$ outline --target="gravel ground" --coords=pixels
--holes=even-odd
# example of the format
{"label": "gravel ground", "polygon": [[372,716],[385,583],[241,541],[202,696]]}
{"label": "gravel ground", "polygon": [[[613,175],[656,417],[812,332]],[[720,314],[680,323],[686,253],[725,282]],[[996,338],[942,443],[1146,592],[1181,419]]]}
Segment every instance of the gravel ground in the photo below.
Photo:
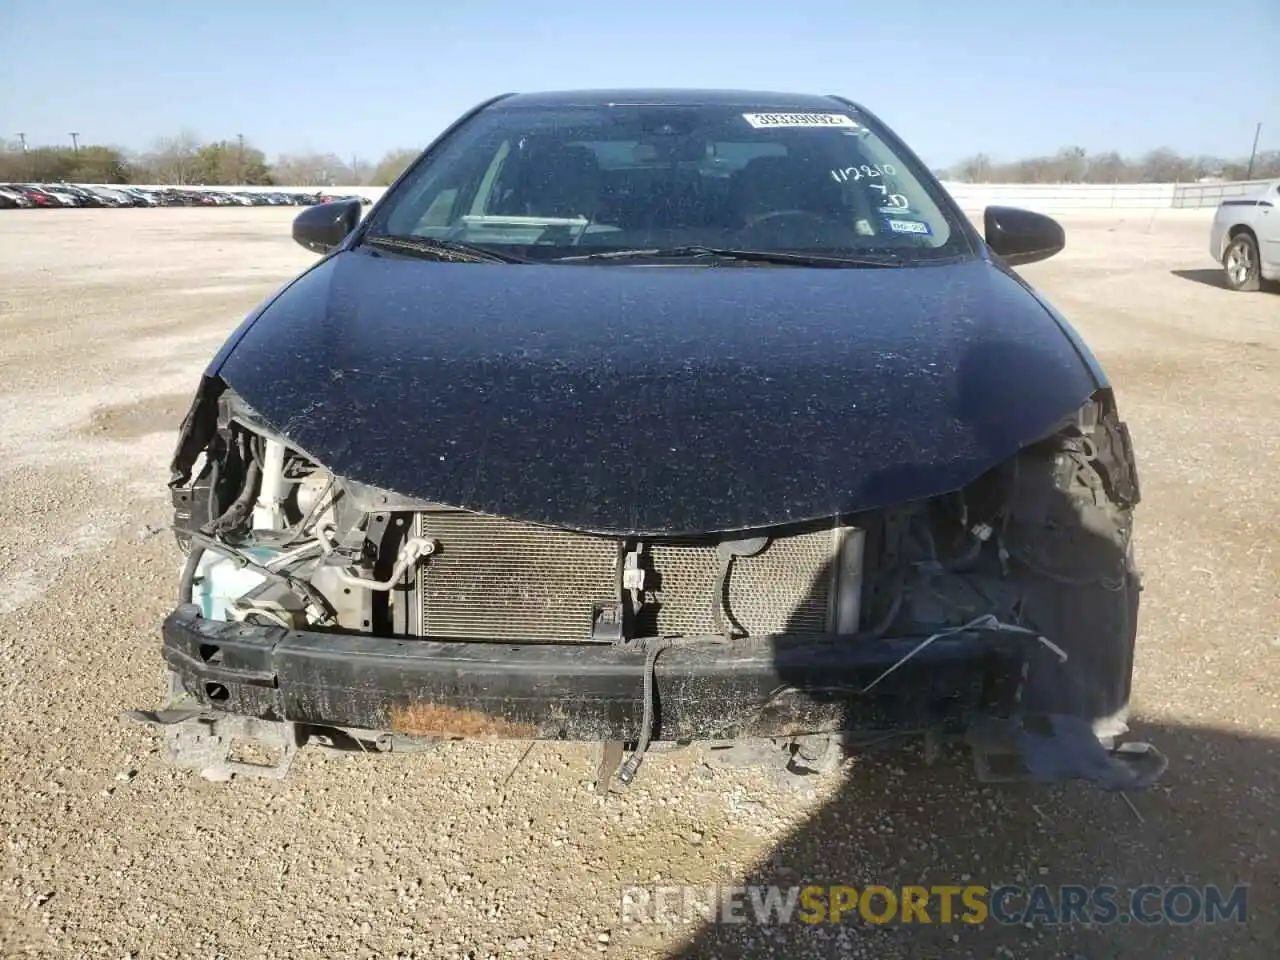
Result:
{"label": "gravel ground", "polygon": [[[1275,957],[1280,879],[1280,505],[1280,296],[1224,291],[1206,253],[1208,213],[1069,214],[1067,251],[1025,271],[1079,327],[1111,374],[1138,448],[1144,492],[1137,546],[1146,581],[1135,689],[1136,728],[1172,758],[1163,784],[1126,802],[1083,786],[998,788],[976,785],[961,753],[927,767],[916,752],[858,759],[812,789],[793,790],[759,769],[709,769],[695,750],[653,755],[628,794],[595,797],[589,749],[578,746],[456,743],[430,753],[376,758],[303,752],[287,780],[212,784],[162,766],[152,734],[119,718],[120,710],[163,702],[157,625],[172,601],[177,569],[164,484],[172,437],[203,364],[245,312],[313,258],[288,240],[289,210],[9,211],[0,216],[0,523],[0,807],[0,954],[16,956],[141,958],[607,956]],[[622,924],[619,885],[723,882],[889,884],[979,883],[1250,884],[1248,923],[1182,927],[872,926],[856,920],[837,928]]]}

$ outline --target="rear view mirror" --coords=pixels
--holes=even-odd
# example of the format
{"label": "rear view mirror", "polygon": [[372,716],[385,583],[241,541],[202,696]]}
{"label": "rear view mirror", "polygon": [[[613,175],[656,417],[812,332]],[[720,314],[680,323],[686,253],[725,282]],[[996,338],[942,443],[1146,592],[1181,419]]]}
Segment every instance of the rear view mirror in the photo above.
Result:
{"label": "rear view mirror", "polygon": [[313,253],[326,254],[339,245],[359,222],[362,212],[362,205],[359,198],[350,198],[315,205],[305,209],[293,220],[292,235],[294,240]]}
{"label": "rear view mirror", "polygon": [[1020,208],[997,206],[988,206],[984,212],[984,232],[987,245],[1011,267],[1044,260],[1060,252],[1065,246],[1065,233],[1060,224],[1050,217]]}

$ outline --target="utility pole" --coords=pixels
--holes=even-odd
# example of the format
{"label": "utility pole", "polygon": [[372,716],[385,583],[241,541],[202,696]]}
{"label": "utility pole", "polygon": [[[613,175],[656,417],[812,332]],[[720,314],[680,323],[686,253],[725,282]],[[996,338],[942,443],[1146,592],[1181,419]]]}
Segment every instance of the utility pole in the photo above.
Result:
{"label": "utility pole", "polygon": [[239,184],[243,185],[245,181],[244,144],[244,136],[241,132],[237,134],[238,146],[238,156],[237,179]]}
{"label": "utility pole", "polygon": [[25,132],[18,132],[17,135],[20,141],[21,149],[24,161],[22,165],[24,176],[32,176],[31,171],[29,166],[27,154],[28,150]]}
{"label": "utility pole", "polygon": [[74,154],[78,157],[78,140],[79,132],[72,132],[69,134],[73,141],[73,150]]}
{"label": "utility pole", "polygon": [[1258,122],[1255,129],[1255,136],[1246,174],[1246,180],[1252,179],[1252,177],[1262,123]]}

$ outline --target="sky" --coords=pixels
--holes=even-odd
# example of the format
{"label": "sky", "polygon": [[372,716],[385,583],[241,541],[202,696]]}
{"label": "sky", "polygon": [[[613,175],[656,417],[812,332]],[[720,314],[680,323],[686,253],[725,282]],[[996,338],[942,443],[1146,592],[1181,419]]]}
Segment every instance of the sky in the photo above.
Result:
{"label": "sky", "polygon": [[1254,0],[1227,16],[1222,5],[1204,0],[828,0],[822,3],[765,3],[760,0],[541,0],[382,0],[376,3],[326,0],[214,0],[198,8],[169,0],[0,0],[0,140],[25,131],[29,144],[69,144],[72,130],[81,141],[141,149],[186,127],[209,141],[242,135],[272,158],[284,152],[319,151],[374,160],[390,148],[424,146],[459,114],[492,95],[503,92],[604,87],[724,87],[843,94],[873,110],[935,168],[982,151],[1001,161],[1052,152],[1065,144],[1135,155],[1163,145],[1191,154],[1248,156],[1257,122],[1264,124],[1259,149],[1280,149],[1280,0]]}

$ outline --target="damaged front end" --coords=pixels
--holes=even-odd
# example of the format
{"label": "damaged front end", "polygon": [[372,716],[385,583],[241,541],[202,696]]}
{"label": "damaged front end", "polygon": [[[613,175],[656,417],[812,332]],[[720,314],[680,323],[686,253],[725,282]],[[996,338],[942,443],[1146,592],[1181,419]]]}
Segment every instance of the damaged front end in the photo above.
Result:
{"label": "damaged front end", "polygon": [[[171,482],[177,540],[186,553],[178,604],[163,625],[163,654],[171,673],[174,700],[161,711],[134,711],[134,718],[165,727],[171,760],[218,779],[239,772],[281,776],[301,744],[385,752],[453,738],[574,740],[613,745],[604,774],[630,783],[651,743],[770,741],[806,757],[817,740],[846,750],[896,735],[955,736],[969,742],[983,777],[1086,778],[1112,789],[1144,786],[1160,775],[1164,760],[1153,750],[1114,746],[1128,702],[1139,587],[1130,551],[1131,512],[1139,497],[1128,437],[1106,389],[1040,440],[962,488],[936,497],[808,522],[682,537],[586,533],[412,499],[335,474],[268,424],[217,377],[206,377],[181,431]],[[273,754],[264,765],[238,755],[241,741]]]}

